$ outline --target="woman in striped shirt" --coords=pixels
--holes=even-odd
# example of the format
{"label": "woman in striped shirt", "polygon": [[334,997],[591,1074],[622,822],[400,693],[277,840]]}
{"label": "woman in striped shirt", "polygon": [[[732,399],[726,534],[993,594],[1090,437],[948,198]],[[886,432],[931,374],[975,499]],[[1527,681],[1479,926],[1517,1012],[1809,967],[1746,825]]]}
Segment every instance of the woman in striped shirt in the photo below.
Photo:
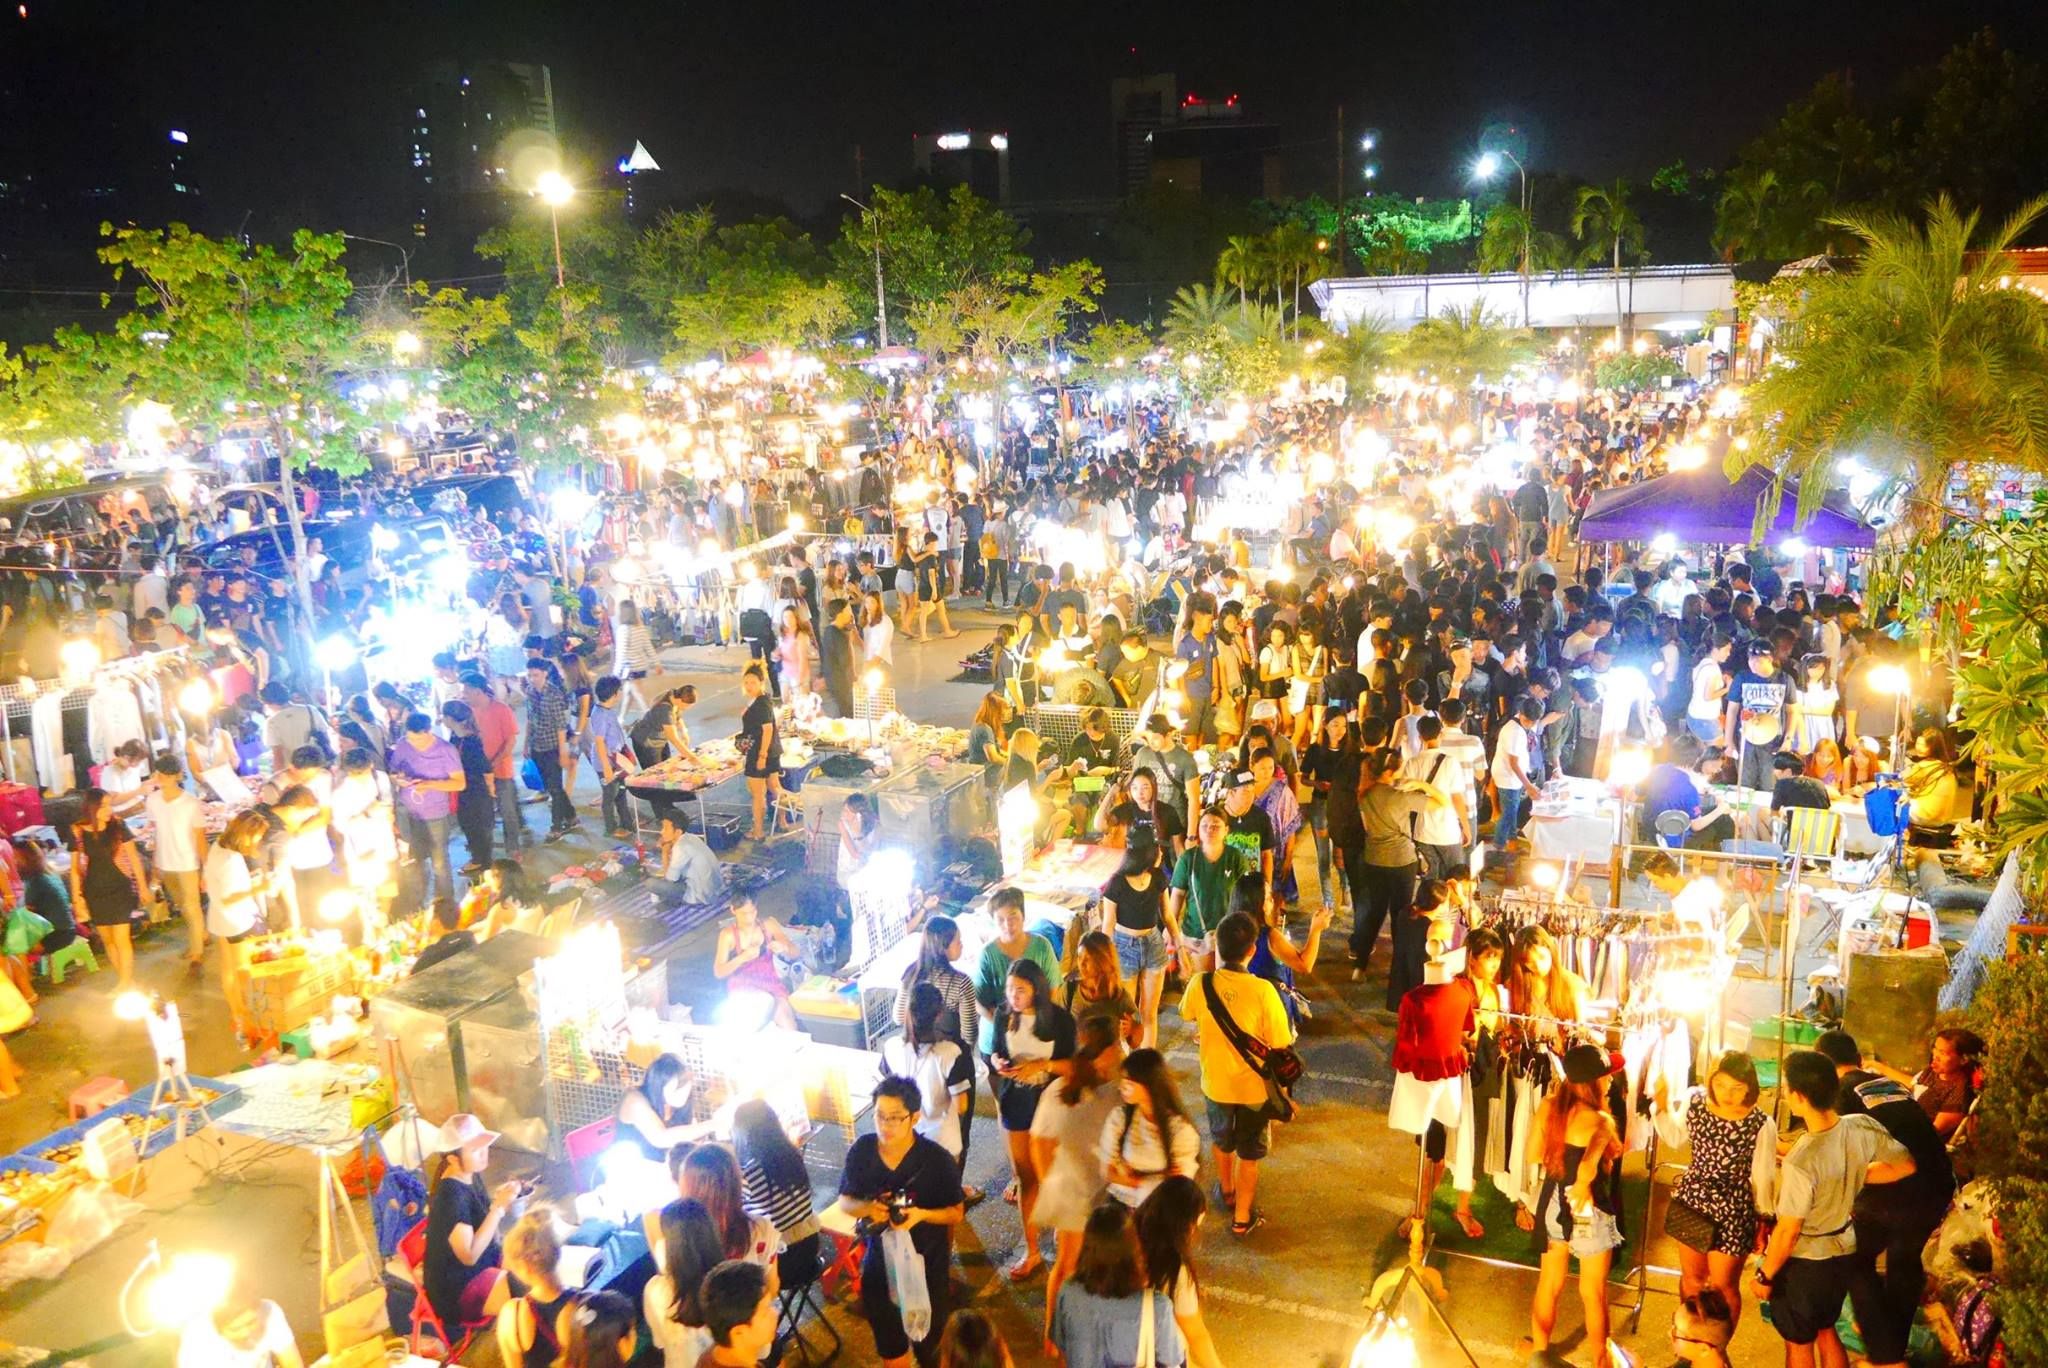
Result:
{"label": "woman in striped shirt", "polygon": [[650,703],[639,683],[659,668],[659,657],[636,603],[629,598],[620,602],[614,627],[614,652],[612,673],[625,682],[626,702],[636,714],[646,710]]}
{"label": "woman in striped shirt", "polygon": [[815,1214],[811,1181],[799,1150],[791,1143],[774,1111],[758,1098],[739,1105],[733,1117],[733,1146],[739,1163],[745,1213],[751,1217],[774,1223],[784,1247],[777,1262],[782,1286],[801,1287],[816,1278],[820,1267],[821,1228]]}
{"label": "woman in striped shirt", "polygon": [[[965,953],[956,921],[946,916],[932,916],[925,924],[919,956],[903,977],[894,1012],[899,1025],[908,1026],[910,997],[917,984],[929,983],[936,987],[949,1010],[940,1020],[951,1037],[966,1051],[972,1051],[978,1035],[979,1021],[972,980],[953,965]],[[964,1175],[977,1091],[974,1075],[971,1071],[966,1106],[962,1119],[959,1161]],[[980,1201],[983,1194],[977,1189],[963,1188],[968,1205]]]}

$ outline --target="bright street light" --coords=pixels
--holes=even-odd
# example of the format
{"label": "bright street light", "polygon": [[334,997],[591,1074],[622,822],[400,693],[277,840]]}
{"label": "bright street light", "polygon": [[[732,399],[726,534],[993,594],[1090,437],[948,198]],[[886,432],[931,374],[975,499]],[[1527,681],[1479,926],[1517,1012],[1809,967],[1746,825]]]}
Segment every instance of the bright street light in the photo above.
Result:
{"label": "bright street light", "polygon": [[1514,165],[1519,175],[1520,201],[1524,230],[1520,269],[1522,275],[1524,315],[1523,324],[1527,326],[1529,319],[1529,289],[1532,243],[1532,223],[1528,179],[1525,166],[1512,152],[1504,149],[1485,149],[1472,165],[1473,178],[1482,181],[1490,180],[1502,171],[1504,160]]}
{"label": "bright street light", "polygon": [[567,204],[574,196],[574,186],[560,171],[551,170],[541,174],[535,183],[535,193],[553,209]]}
{"label": "bright street light", "polygon": [[401,358],[416,357],[421,353],[423,344],[417,333],[407,330],[396,333],[392,340],[392,350],[395,357]]}
{"label": "bright street light", "polygon": [[565,286],[565,275],[559,228],[559,208],[569,203],[575,193],[573,184],[558,170],[549,170],[541,174],[536,180],[534,192],[549,207],[556,265],[558,289]]}
{"label": "bright street light", "polygon": [[1490,152],[1485,152],[1477,159],[1472,168],[1473,176],[1479,180],[1491,180],[1501,169],[1501,161],[1497,154]]}

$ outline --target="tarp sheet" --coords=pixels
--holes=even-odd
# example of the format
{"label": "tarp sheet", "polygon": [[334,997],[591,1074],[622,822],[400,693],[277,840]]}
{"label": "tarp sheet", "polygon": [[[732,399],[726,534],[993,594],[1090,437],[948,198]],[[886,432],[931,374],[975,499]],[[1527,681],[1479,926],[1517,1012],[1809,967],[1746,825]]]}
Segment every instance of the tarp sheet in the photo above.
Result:
{"label": "tarp sheet", "polygon": [[[1667,532],[1682,542],[1747,546],[1756,542],[1755,518],[1759,503],[1768,493],[1772,477],[1760,468],[1750,468],[1734,483],[1711,461],[1700,469],[1664,475],[1638,484],[1597,491],[1576,538],[1581,542],[1646,541]],[[1838,495],[1831,493],[1803,524],[1797,517],[1798,487],[1788,480],[1777,515],[1767,531],[1770,542],[1796,537],[1815,547],[1870,548],[1876,543],[1876,530],[1849,511]]]}

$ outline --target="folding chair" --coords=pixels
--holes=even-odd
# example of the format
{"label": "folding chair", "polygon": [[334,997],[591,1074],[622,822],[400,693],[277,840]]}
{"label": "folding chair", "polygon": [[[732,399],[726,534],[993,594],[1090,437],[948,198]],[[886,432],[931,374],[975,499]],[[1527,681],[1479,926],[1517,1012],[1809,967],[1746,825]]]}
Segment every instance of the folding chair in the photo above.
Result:
{"label": "folding chair", "polygon": [[1691,825],[1691,819],[1683,810],[1671,809],[1658,813],[1654,821],[1654,829],[1658,844],[1667,849],[1675,850],[1683,847]]}
{"label": "folding chair", "polygon": [[616,1117],[608,1117],[567,1132],[563,1139],[565,1155],[571,1165],[578,1192],[587,1192],[594,1186],[600,1157],[613,1144],[618,1124]]}
{"label": "folding chair", "polygon": [[495,1324],[495,1315],[456,1327],[461,1331],[459,1340],[450,1335],[448,1328],[428,1300],[424,1283],[424,1259],[427,1221],[423,1219],[400,1240],[397,1253],[414,1290],[409,1349],[415,1357],[419,1357],[422,1331],[430,1329],[446,1349],[439,1362],[447,1364],[461,1357],[479,1332]]}
{"label": "folding chair", "polygon": [[841,1337],[826,1315],[820,1288],[827,1268],[821,1247],[814,1252],[805,1276],[790,1278],[786,1272],[780,1293],[776,1343],[781,1346],[793,1347],[807,1365],[813,1364],[815,1351],[805,1337],[801,1327],[807,1309],[815,1313],[818,1322],[830,1337],[831,1349],[815,1360],[820,1365],[832,1362],[843,1348]]}

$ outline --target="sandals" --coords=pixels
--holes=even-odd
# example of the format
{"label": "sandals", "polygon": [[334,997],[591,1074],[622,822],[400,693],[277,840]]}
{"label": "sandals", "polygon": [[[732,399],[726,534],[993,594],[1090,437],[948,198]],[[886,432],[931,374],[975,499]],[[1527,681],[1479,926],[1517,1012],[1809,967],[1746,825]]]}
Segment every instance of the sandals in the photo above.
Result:
{"label": "sandals", "polygon": [[1248,1236],[1267,1222],[1263,1214],[1255,1208],[1248,1219],[1241,1221],[1233,1220],[1230,1225],[1230,1232],[1233,1237],[1243,1238]]}
{"label": "sandals", "polygon": [[1535,1219],[1532,1213],[1525,1209],[1517,1207],[1515,1222],[1518,1229],[1527,1232],[1533,1232],[1535,1228]]}
{"label": "sandals", "polygon": [[1015,1205],[1019,1202],[1019,1183],[1013,1178],[1004,1189],[1002,1199],[1006,1204]]}
{"label": "sandals", "polygon": [[1014,1283],[1026,1280],[1046,1267],[1042,1256],[1033,1251],[1004,1268],[1005,1278]]}
{"label": "sandals", "polygon": [[1453,1213],[1455,1220],[1466,1237],[1473,1240],[1483,1239],[1485,1232],[1484,1226],[1467,1211],[1457,1210]]}

